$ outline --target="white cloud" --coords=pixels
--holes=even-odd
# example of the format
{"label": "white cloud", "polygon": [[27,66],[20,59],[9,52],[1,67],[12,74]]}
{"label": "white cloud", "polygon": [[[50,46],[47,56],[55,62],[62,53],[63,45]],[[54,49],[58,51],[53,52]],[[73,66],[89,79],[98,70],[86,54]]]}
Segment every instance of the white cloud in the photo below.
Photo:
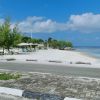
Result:
{"label": "white cloud", "polygon": [[71,15],[71,16],[68,22],[68,26],[70,30],[77,31],[85,33],[89,33],[100,32],[100,14],[86,13],[85,14],[79,15]]}
{"label": "white cloud", "polygon": [[4,19],[0,19],[0,25],[4,23]]}
{"label": "white cloud", "polygon": [[[45,17],[36,17],[38,16],[29,17],[24,20],[19,22],[18,25],[20,31],[26,33],[31,33],[29,32],[36,33],[51,33],[61,31],[61,32],[66,31],[72,31],[72,32],[76,31],[82,33],[93,33],[100,32],[100,14],[86,13],[79,15],[72,15],[68,18],[70,19],[64,23],[57,22],[50,19],[46,19]],[[3,19],[0,19],[0,23],[4,22],[3,21]],[[12,26],[11,27],[15,26],[14,25],[13,21],[12,23]]]}
{"label": "white cloud", "polygon": [[38,32],[51,33],[57,31],[62,31],[64,27],[63,28],[64,24],[58,23],[55,21],[50,20],[52,19],[46,19],[42,17],[28,17],[27,19],[21,22],[19,22],[19,27],[20,31],[28,33],[26,32],[40,33]]}

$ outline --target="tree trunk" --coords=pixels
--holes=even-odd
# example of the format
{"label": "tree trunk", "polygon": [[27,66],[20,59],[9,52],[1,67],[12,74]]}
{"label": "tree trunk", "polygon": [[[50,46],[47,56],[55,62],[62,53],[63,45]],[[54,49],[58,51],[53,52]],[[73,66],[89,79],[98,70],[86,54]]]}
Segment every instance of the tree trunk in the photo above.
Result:
{"label": "tree trunk", "polygon": [[4,54],[4,46],[3,48],[3,56]]}

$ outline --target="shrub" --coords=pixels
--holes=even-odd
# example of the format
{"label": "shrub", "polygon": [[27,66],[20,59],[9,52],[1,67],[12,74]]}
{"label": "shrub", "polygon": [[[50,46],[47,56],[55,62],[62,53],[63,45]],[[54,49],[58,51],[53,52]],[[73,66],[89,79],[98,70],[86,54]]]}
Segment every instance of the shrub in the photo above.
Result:
{"label": "shrub", "polygon": [[20,74],[16,74],[6,73],[0,73],[0,80],[7,80],[12,79],[16,79],[20,78],[21,75]]}

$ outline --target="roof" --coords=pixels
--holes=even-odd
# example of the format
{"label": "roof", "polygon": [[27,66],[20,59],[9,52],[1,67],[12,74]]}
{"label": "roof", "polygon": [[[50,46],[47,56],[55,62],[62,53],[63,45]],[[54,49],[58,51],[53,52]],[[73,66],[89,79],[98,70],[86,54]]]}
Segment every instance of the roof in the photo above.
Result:
{"label": "roof", "polygon": [[28,43],[21,43],[17,45],[20,46],[34,46],[32,45],[38,46],[38,44]]}

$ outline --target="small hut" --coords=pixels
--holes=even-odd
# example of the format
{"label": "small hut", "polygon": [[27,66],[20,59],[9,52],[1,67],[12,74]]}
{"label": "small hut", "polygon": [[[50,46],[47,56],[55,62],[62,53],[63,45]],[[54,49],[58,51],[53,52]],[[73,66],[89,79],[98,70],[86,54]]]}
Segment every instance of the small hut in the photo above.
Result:
{"label": "small hut", "polygon": [[36,46],[39,46],[37,44],[29,43],[20,43],[19,45],[18,43],[18,48],[21,48],[23,52],[31,52],[36,50]]}

